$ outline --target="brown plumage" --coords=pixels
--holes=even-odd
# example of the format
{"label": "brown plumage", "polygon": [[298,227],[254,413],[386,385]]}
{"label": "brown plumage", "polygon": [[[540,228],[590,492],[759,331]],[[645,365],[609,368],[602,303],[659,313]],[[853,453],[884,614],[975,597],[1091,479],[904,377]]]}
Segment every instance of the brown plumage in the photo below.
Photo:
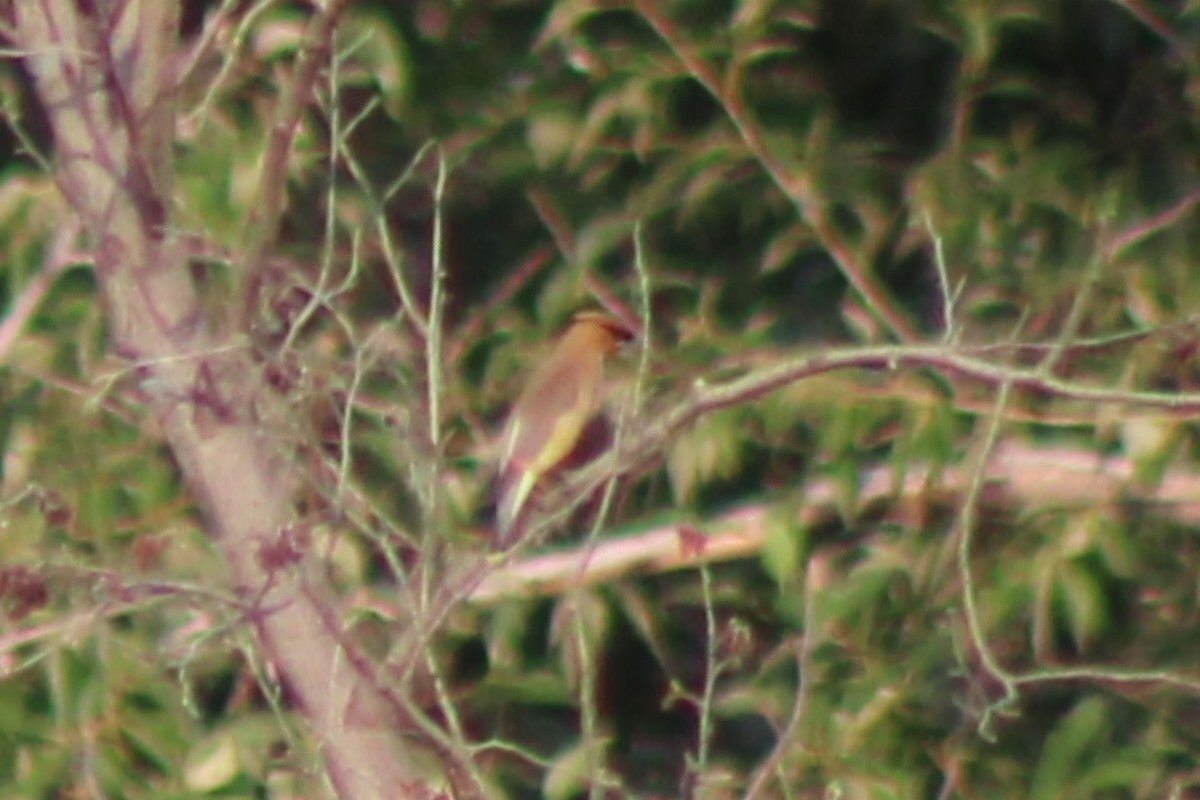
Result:
{"label": "brown plumage", "polygon": [[605,314],[593,311],[578,312],[553,351],[531,376],[510,412],[502,441],[497,496],[497,532],[500,545],[506,546],[516,539],[519,519],[534,488],[543,477],[563,462],[576,446],[599,404],[604,362],[631,333]]}

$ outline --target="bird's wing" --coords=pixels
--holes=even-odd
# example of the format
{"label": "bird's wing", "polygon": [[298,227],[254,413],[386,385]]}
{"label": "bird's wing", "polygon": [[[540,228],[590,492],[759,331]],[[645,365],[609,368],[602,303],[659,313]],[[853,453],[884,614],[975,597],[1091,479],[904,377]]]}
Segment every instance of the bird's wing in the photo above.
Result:
{"label": "bird's wing", "polygon": [[[545,363],[545,371],[536,375],[515,405],[506,432],[502,468],[506,469],[511,465],[524,469],[536,466],[539,472],[550,468],[569,453],[592,410],[590,395],[594,393],[594,380],[582,379],[591,377],[567,364],[551,362]],[[549,443],[554,443],[551,452],[546,452]],[[531,408],[536,400],[537,409]]]}

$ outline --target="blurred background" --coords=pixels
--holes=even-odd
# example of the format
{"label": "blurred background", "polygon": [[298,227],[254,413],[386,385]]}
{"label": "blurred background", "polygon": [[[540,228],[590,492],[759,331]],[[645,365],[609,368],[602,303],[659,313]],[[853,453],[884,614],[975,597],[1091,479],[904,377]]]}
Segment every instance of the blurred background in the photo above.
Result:
{"label": "blurred background", "polygon": [[[871,359],[731,401],[671,433],[651,459],[620,475],[601,525],[594,495],[511,558],[517,581],[537,555],[677,532],[681,556],[567,590],[526,585],[457,603],[430,644],[475,759],[500,797],[1076,798],[1200,797],[1200,535],[1196,429],[1200,230],[1200,5],[1193,2],[915,0],[589,2],[350,2],[288,163],[285,225],[261,294],[258,360],[295,415],[278,439],[309,477],[296,506],[347,603],[347,629],[380,656],[394,644],[399,588],[416,575],[487,553],[487,498],[503,414],[575,309],[602,306],[648,326],[609,369],[610,412],[635,439],[696,392],[813,355],[924,346],[932,361],[882,370]],[[5,123],[0,138],[0,584],[0,795],[37,798],[304,797],[313,789],[294,712],[219,593],[229,579],[129,366],[113,354],[89,254],[56,187],[48,122],[18,61],[0,66]],[[311,11],[303,2],[186,2],[182,20],[173,227],[189,244],[193,277],[218,320],[237,304],[238,252],[272,115]],[[432,369],[414,311],[428,314],[435,283],[444,294],[443,361]],[[444,447],[425,447],[434,375]],[[994,370],[982,380],[953,367],[960,355]],[[427,473],[443,487],[436,505],[422,491]],[[748,541],[722,556],[711,542]]]}

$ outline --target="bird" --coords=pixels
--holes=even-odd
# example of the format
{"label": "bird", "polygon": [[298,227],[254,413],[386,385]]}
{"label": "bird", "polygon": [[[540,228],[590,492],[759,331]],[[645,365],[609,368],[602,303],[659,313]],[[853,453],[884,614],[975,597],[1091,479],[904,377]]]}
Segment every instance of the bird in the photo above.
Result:
{"label": "bird", "polygon": [[575,314],[551,353],[530,376],[508,414],[501,441],[496,496],[496,528],[499,545],[507,547],[519,537],[519,522],[534,489],[545,476],[563,463],[578,445],[600,405],[604,364],[622,343],[634,338],[631,330],[603,311],[585,310]]}

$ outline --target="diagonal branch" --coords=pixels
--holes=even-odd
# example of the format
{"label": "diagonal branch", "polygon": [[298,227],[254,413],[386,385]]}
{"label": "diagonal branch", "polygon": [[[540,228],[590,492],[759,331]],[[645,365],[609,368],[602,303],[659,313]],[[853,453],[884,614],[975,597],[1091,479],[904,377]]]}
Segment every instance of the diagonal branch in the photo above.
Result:
{"label": "diagonal branch", "polygon": [[725,88],[717,73],[694,50],[655,0],[636,0],[635,8],[672,50],[688,72],[722,107],[748,150],[778,188],[791,201],[799,216],[809,224],[850,285],[875,317],[889,327],[901,340],[910,341],[919,338],[916,329],[884,288],[870,275],[868,267],[857,258],[825,212],[821,199],[804,176],[794,176],[772,152],[748,109],[732,88]]}
{"label": "diagonal branch", "polygon": [[333,36],[338,22],[351,0],[330,0],[311,20],[300,45],[300,49],[290,82],[284,87],[267,140],[258,181],[259,193],[252,205],[246,228],[244,252],[244,273],[245,277],[242,325],[246,331],[253,328],[265,277],[263,272],[265,258],[277,235],[284,208],[286,188],[286,171],[302,115],[312,100],[319,69],[329,61]]}
{"label": "diagonal branch", "polygon": [[[753,503],[706,522],[703,543],[698,545],[677,522],[601,539],[591,545],[534,555],[499,566],[472,588],[467,599],[473,604],[488,605],[507,599],[562,593],[573,587],[605,584],[634,574],[667,572],[756,556],[766,540],[771,506]],[[996,488],[1025,508],[1061,508],[1094,507],[1131,495],[1163,515],[1187,525],[1200,524],[1200,472],[1186,468],[1170,469],[1154,488],[1137,487],[1135,465],[1132,459],[1065,447],[1040,447],[1008,442],[998,444],[986,467],[985,488]],[[932,477],[938,488],[952,495],[968,490],[973,471],[960,465],[932,466],[910,464],[899,481],[893,468],[881,466],[866,470],[859,477],[858,502],[860,507],[927,499]],[[840,490],[835,480],[819,479],[804,486],[805,503],[794,523],[810,529],[838,515]]]}
{"label": "diagonal branch", "polygon": [[756,400],[800,380],[834,370],[859,369],[895,371],[901,369],[931,369],[944,374],[955,375],[995,389],[1009,383],[1015,396],[1041,394],[1091,405],[1115,405],[1135,409],[1151,409],[1171,416],[1194,416],[1200,413],[1200,393],[1107,389],[1049,375],[1041,369],[1000,365],[979,358],[978,352],[993,352],[995,348],[933,345],[900,345],[892,346],[839,349],[785,360],[721,383],[697,384],[686,398],[665,411],[650,409],[643,423],[633,425],[621,449],[563,480],[552,502],[545,504],[556,511],[526,537],[533,543],[570,516],[576,508],[616,474],[633,474],[657,460],[679,433],[702,416],[718,410]]}
{"label": "diagonal branch", "polygon": [[[131,0],[109,19],[76,0],[16,0],[6,5],[53,131],[61,187],[94,243],[98,280],[106,299],[116,351],[133,361],[149,403],[230,570],[258,646],[288,690],[288,696],[308,724],[333,789],[342,797],[390,799],[401,785],[432,793],[428,777],[413,764],[411,746],[391,731],[366,729],[348,722],[347,711],[352,696],[384,708],[397,704],[376,685],[373,665],[353,652],[342,628],[343,614],[321,572],[307,557],[305,530],[296,520],[292,499],[298,482],[294,456],[280,445],[287,415],[245,347],[230,333],[219,334],[201,307],[186,266],[186,247],[146,209],[170,209],[174,108],[168,97],[174,77],[162,65],[174,63],[179,6],[154,0]],[[265,229],[253,235],[259,257],[272,237],[282,197],[283,169],[294,130],[334,20],[346,2],[332,2],[313,23],[310,41],[318,50],[305,54],[280,115],[264,169],[266,204],[259,217]],[[115,89],[121,92],[120,113],[113,113]],[[449,780],[462,771],[449,763]]]}

